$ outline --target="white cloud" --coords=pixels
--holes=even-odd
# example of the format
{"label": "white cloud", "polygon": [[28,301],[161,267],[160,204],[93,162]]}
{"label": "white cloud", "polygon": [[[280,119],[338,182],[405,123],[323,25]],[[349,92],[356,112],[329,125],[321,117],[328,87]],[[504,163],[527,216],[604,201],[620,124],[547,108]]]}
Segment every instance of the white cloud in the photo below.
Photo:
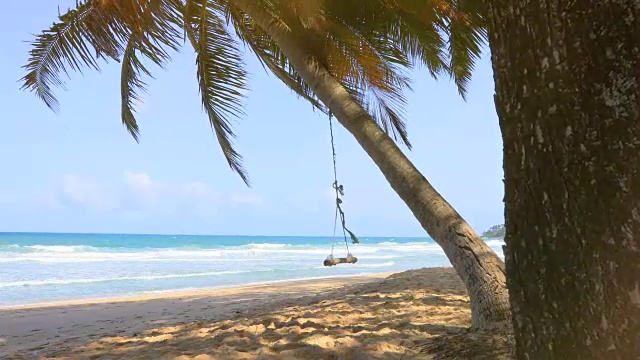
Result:
{"label": "white cloud", "polygon": [[148,174],[141,172],[126,172],[124,173],[126,185],[125,187],[126,197],[123,201],[134,209],[138,210],[142,208],[150,208],[159,206],[160,197],[162,190],[160,185],[153,182],[151,178]]}
{"label": "white cloud", "polygon": [[48,208],[71,207],[78,207],[94,211],[118,211],[126,214],[130,217],[135,218],[151,213],[173,214],[178,213],[189,213],[205,216],[213,216],[224,206],[253,206],[262,204],[262,199],[254,194],[246,193],[238,193],[226,194],[214,190],[208,185],[202,182],[193,181],[189,182],[166,182],[155,180],[148,174],[144,172],[124,172],[122,181],[118,184],[108,184],[74,174],[65,174],[57,185],[56,189],[41,198],[40,205]]}
{"label": "white cloud", "polygon": [[187,212],[193,212],[205,215],[215,214],[221,205],[221,195],[210,188],[207,184],[200,182],[172,183],[153,180],[147,173],[141,172],[126,172],[125,175],[127,197],[123,203],[125,209],[129,210],[146,212],[150,211],[166,213]]}
{"label": "white cloud", "polygon": [[154,184],[151,179],[149,175],[145,173],[141,173],[129,172],[125,172],[125,177],[129,185],[138,190],[144,192],[149,192],[153,190],[153,186]]}
{"label": "white cloud", "polygon": [[118,202],[109,189],[104,188],[98,183],[90,179],[82,178],[73,174],[64,174],[61,180],[59,196],[58,199],[50,198],[47,200],[52,204],[58,203],[60,198],[63,204],[69,204],[78,205],[95,210],[112,210],[118,207]]}

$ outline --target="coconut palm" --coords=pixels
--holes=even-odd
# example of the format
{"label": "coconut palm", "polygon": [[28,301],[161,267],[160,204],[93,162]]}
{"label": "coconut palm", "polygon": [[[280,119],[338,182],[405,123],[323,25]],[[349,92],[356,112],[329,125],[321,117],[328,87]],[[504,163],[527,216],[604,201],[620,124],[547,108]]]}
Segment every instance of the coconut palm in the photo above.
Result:
{"label": "coconut palm", "polygon": [[517,359],[640,359],[640,212],[638,208],[640,192],[640,51],[640,0],[609,1],[583,0],[572,2],[557,0],[526,1],[522,0],[487,0],[493,67],[495,75],[496,103],[504,145],[506,248],[505,254],[513,313]]}
{"label": "coconut palm", "polygon": [[416,64],[424,64],[433,76],[451,75],[463,95],[484,36],[482,16],[465,1],[399,0],[130,0],[85,0],[59,18],[58,22],[35,38],[23,86],[32,91],[54,110],[59,107],[51,87],[64,85],[61,74],[86,67],[99,68],[98,60],[106,57],[122,62],[122,122],[137,141],[139,132],[134,113],[134,106],[145,86],[144,76],[151,76],[148,64],[164,65],[169,59],[169,52],[188,42],[197,54],[197,75],[203,106],[229,165],[248,184],[248,177],[232,144],[233,133],[229,120],[242,115],[242,100],[247,84],[239,43],[244,43],[260,60],[266,69],[276,75],[283,83],[322,111],[331,113],[352,134],[381,170],[392,187],[410,208],[428,234],[441,246],[467,287],[471,301],[473,327],[486,329],[509,324],[510,316],[503,263],[404,155],[394,139],[410,147],[403,120],[404,90],[410,86],[405,70]]}

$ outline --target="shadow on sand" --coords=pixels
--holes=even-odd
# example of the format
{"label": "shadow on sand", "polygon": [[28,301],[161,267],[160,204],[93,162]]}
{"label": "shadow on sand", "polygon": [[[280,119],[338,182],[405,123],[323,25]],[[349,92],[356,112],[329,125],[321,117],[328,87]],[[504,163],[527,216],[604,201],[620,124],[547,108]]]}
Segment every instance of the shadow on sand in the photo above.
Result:
{"label": "shadow on sand", "polygon": [[[385,279],[361,285],[343,287],[289,301],[280,301],[240,314],[231,311],[225,319],[203,320],[178,326],[150,328],[145,331],[126,335],[54,344],[39,352],[39,359],[195,359],[200,360],[225,359],[342,359],[346,360],[367,359],[510,359],[510,339],[504,335],[469,332],[470,319],[469,304],[462,284],[453,270],[439,268],[415,270],[393,275]],[[24,356],[14,355],[9,359],[31,359]]]}

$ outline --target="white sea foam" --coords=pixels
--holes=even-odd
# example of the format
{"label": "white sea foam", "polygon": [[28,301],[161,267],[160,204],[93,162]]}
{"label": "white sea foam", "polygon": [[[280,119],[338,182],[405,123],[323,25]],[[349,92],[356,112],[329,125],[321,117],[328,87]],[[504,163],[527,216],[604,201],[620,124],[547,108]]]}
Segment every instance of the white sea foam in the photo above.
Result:
{"label": "white sea foam", "polygon": [[[90,262],[116,261],[137,262],[170,261],[201,262],[212,261],[216,262],[235,261],[239,259],[249,259],[253,261],[264,261],[283,260],[299,258],[316,258],[326,256],[330,250],[330,243],[324,246],[279,244],[275,243],[253,243],[247,245],[212,248],[179,248],[153,249],[104,248],[85,246],[41,245],[19,246],[5,245],[0,247],[0,263],[7,262],[32,262],[55,263]],[[441,248],[434,244],[413,242],[409,243],[384,242],[379,244],[350,245],[351,252],[363,258],[374,259],[396,258],[404,253],[442,253]],[[344,244],[336,243],[336,253],[345,252]]]}
{"label": "white sea foam", "polygon": [[[106,282],[129,281],[146,281],[168,279],[220,276],[224,275],[258,273],[277,271],[302,271],[314,269],[329,269],[323,266],[316,266],[312,267],[292,268],[275,268],[242,270],[218,271],[207,272],[185,273],[137,276],[129,276],[98,278],[83,278],[32,280],[28,280],[8,282],[0,282],[0,288],[17,287],[26,287],[56,285],[86,284]],[[394,266],[392,265],[396,264],[392,261],[381,263],[373,263],[357,264],[350,266],[353,268],[373,268]]]}
{"label": "white sea foam", "polygon": [[9,282],[0,282],[0,288],[13,287],[41,286],[52,285],[82,284],[103,282],[118,281],[137,281],[154,280],[180,278],[215,276],[265,271],[273,271],[273,269],[268,269],[266,270],[242,270],[228,271],[206,272],[197,273],[175,274],[158,275],[136,276],[130,276],[107,278],[94,278],[72,279],[58,279],[36,280],[32,280]]}
{"label": "white sea foam", "polygon": [[[362,244],[348,244],[350,252],[360,260],[355,264],[325,268],[321,263],[331,251],[332,239],[321,242],[317,239],[311,239],[312,244],[304,244],[304,239],[277,238],[274,242],[263,242],[259,237],[233,246],[233,239],[222,237],[219,241],[228,245],[216,245],[215,240],[188,238],[187,241],[151,238],[147,240],[133,235],[132,240],[115,238],[93,242],[81,237],[80,244],[74,244],[73,239],[65,239],[61,246],[49,239],[45,240],[51,245],[0,244],[0,304],[21,304],[48,299],[80,298],[161,292],[176,292],[184,289],[214,288],[252,284],[278,283],[283,281],[319,279],[388,271],[399,271],[426,266],[446,266],[448,261],[441,248],[432,242],[415,240],[410,242],[392,239],[373,239],[361,238]],[[334,256],[343,256],[347,254],[343,238],[336,238]],[[502,240],[492,239],[487,242],[501,255]]]}
{"label": "white sea foam", "polygon": [[487,245],[491,246],[498,247],[505,245],[505,244],[504,240],[500,239],[495,239],[491,240],[488,240],[486,241]]}
{"label": "white sea foam", "polygon": [[65,253],[81,252],[92,251],[97,251],[98,249],[90,246],[76,245],[30,245],[28,246],[24,246],[24,248],[36,250],[38,252],[44,252]]}
{"label": "white sea foam", "polygon": [[242,248],[251,249],[278,249],[290,247],[295,245],[286,244],[272,243],[252,243],[245,245],[241,246]]}
{"label": "white sea foam", "polygon": [[[70,242],[64,245],[34,245],[0,244],[0,304],[23,304],[46,299],[81,298],[145,293],[151,291],[172,292],[179,288],[211,288],[251,284],[272,283],[292,280],[317,279],[387,271],[398,271],[425,266],[440,266],[448,264],[440,246],[427,242],[405,242],[390,240],[378,243],[376,238],[368,241],[363,238],[361,244],[348,244],[350,252],[360,259],[356,264],[333,267],[322,267],[322,261],[331,251],[332,240],[320,243],[306,244],[302,241],[285,239],[275,242],[247,242],[237,245],[217,245],[204,242],[194,245],[195,241],[183,246],[169,247],[158,247],[150,241],[146,243],[139,241],[95,242],[96,246],[76,245]],[[335,244],[334,255],[343,256],[347,254],[344,242],[340,237]],[[123,244],[119,248],[112,244]]]}

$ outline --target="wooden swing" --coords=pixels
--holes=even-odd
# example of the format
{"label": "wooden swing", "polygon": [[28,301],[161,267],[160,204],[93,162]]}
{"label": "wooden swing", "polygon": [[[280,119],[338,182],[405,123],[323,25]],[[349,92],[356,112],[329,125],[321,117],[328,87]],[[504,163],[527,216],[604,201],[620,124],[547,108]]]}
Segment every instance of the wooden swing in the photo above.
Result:
{"label": "wooden swing", "polygon": [[[345,215],[341,207],[342,201],[341,196],[344,196],[344,187],[338,183],[337,174],[336,156],[333,132],[332,123],[332,115],[329,111],[329,127],[330,131],[333,160],[334,180],[333,186],[336,196],[336,207],[334,221],[334,226],[333,230],[331,254],[324,260],[323,265],[326,266],[334,266],[340,264],[354,264],[359,260],[350,253],[346,234],[349,234],[353,244],[359,243],[359,240],[354,233],[347,229],[345,222]],[[343,232],[343,236],[347,252],[347,257],[334,257],[334,250],[336,242],[336,233],[338,221],[338,216],[340,216],[341,224]]]}

